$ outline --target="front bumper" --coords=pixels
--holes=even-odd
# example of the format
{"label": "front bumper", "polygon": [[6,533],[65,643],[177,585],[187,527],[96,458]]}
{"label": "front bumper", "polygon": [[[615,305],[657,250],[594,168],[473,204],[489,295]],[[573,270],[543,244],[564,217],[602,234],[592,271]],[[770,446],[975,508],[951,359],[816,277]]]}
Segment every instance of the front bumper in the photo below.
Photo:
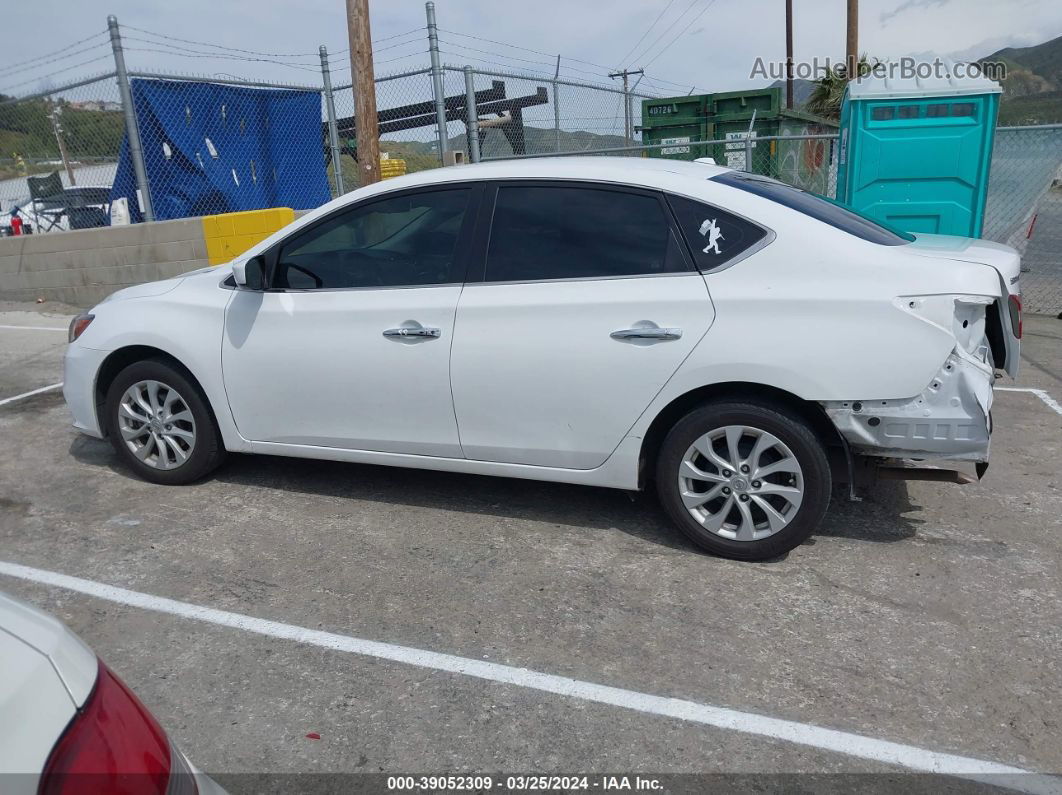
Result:
{"label": "front bumper", "polygon": [[99,423],[96,403],[95,386],[96,377],[102,363],[109,352],[96,350],[80,346],[76,342],[68,345],[64,361],[63,396],[73,417],[73,424],[76,429],[94,438],[104,438]]}
{"label": "front bumper", "polygon": [[821,403],[827,414],[855,452],[864,455],[892,458],[926,458],[986,462],[989,456],[991,426],[990,415],[993,397],[994,371],[990,364],[981,361],[957,347],[924,391],[914,398],[897,400],[830,401]]}

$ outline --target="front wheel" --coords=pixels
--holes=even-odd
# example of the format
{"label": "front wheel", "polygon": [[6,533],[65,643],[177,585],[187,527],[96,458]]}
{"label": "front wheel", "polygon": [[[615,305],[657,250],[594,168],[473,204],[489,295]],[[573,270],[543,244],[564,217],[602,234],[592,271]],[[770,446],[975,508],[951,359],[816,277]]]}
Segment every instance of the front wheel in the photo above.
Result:
{"label": "front wheel", "polygon": [[802,420],[779,407],[762,404],[726,402],[704,405],[681,418],[667,435],[658,456],[656,478],[660,501],[683,534],[700,548],[723,557],[747,561],[771,559],[789,551],[807,539],[821,521],[829,503],[832,476],[824,448],[815,434]]}
{"label": "front wheel", "polygon": [[142,478],[159,484],[178,485],[193,482],[219,466],[226,454],[209,407],[199,388],[185,372],[163,361],[146,360],[129,365],[119,373],[108,389],[105,404],[109,437],[118,455]]}

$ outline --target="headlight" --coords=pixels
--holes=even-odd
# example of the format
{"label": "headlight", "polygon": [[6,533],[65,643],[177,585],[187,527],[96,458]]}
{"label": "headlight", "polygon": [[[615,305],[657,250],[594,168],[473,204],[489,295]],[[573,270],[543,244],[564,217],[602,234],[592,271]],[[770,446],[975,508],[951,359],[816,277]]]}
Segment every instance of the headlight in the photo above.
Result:
{"label": "headlight", "polygon": [[78,339],[91,323],[94,319],[94,315],[87,313],[81,313],[73,318],[70,324],[68,334],[68,342],[71,343]]}

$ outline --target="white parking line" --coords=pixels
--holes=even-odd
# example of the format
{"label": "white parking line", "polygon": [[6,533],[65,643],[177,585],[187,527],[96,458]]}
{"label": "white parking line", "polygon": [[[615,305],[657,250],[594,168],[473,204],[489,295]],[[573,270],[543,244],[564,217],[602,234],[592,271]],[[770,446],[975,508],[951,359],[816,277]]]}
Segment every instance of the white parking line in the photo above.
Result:
{"label": "white parking line", "polygon": [[1045,390],[1033,388],[1003,387],[995,387],[995,391],[1014,392],[1021,392],[1035,395],[1057,414],[1062,415],[1062,405],[1047,393]]}
{"label": "white parking line", "polygon": [[64,383],[60,382],[55,384],[50,385],[4,399],[0,399],[0,406],[15,402],[32,396],[62,387]]}
{"label": "white parking line", "polygon": [[41,327],[33,326],[11,325],[0,325],[0,329],[21,330],[54,331],[52,332],[68,332],[70,329],[63,327]]}
{"label": "white parking line", "polygon": [[909,745],[691,701],[643,693],[502,664],[326,632],[174,600],[10,562],[0,561],[0,574],[35,583],[66,589],[116,603],[342,652],[347,652],[544,692],[783,741],[919,771],[975,779],[1030,793],[1062,793],[1062,779],[984,760],[937,752]]}

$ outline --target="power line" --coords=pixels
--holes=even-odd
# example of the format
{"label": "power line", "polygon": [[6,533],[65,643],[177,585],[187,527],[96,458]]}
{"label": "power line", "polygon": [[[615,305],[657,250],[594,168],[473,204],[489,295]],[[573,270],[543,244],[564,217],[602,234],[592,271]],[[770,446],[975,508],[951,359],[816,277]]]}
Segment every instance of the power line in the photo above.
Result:
{"label": "power line", "polygon": [[488,51],[465,45],[464,45],[439,38],[440,43],[447,44],[453,47],[468,51],[492,55],[506,59],[547,66],[549,67],[554,66],[554,62],[546,62],[506,55],[492,51]]}
{"label": "power line", "polygon": [[[457,43],[447,40],[440,39],[440,41],[464,51],[468,51],[491,55],[499,58],[546,66],[554,69],[557,63],[553,60],[549,61],[539,61],[506,54],[491,50],[489,51]],[[598,78],[607,77],[607,71],[603,72],[592,72],[588,70],[578,68],[570,65],[563,60],[564,56],[562,56],[561,69],[570,71]],[[460,53],[450,53],[455,56],[462,57]]]}
{"label": "power line", "polygon": [[644,59],[650,51],[652,51],[661,40],[691,11],[699,0],[692,0],[689,4],[655,40],[638,55],[633,58],[633,61],[638,61]]}
{"label": "power line", "polygon": [[644,66],[649,66],[654,62],[676,42],[688,29],[706,13],[713,4],[715,0],[708,0],[708,2],[702,10],[686,24],[686,26],[681,30],[649,61]]}
{"label": "power line", "polygon": [[[0,68],[0,72],[7,72],[12,66],[22,66],[31,64],[57,56],[91,40],[101,36],[108,35],[108,31],[100,31],[77,41],[60,49],[38,56],[28,60]],[[58,58],[54,60],[62,60]]]}
{"label": "power line", "polygon": [[[605,77],[612,68],[593,62],[568,56],[562,54],[561,69],[597,77]],[[525,51],[555,59],[557,54],[547,52],[510,43],[439,28],[440,32],[447,33],[499,45],[503,47]],[[691,85],[654,77],[653,82],[675,86],[688,91]],[[593,72],[572,66],[568,62],[579,63],[599,68],[602,72]],[[475,50],[503,58],[514,58],[494,51]],[[553,67],[556,61],[547,62],[534,62]],[[466,49],[471,49],[466,45],[460,45],[450,42],[451,46],[462,47]],[[486,63],[492,63],[481,58],[471,58]],[[689,7],[680,15],[680,19],[689,11]],[[449,54],[461,57],[458,52]],[[552,79],[552,72],[548,76]]]}
{"label": "power line", "polygon": [[[383,47],[373,48],[374,63],[386,63],[426,52],[424,44],[417,37]],[[334,53],[329,50],[328,57],[328,63],[331,71],[345,67],[349,64],[349,57],[341,57],[349,52],[349,48]],[[417,44],[419,49],[404,55],[381,60],[376,58],[377,54],[394,48]]]}
{"label": "power line", "polygon": [[626,63],[629,56],[633,53],[652,30],[656,26],[671,7],[676,0],[670,0],[667,4],[649,27],[645,30],[640,38],[620,60],[619,63]]}
{"label": "power line", "polygon": [[420,48],[412,52],[381,60],[374,59],[374,64],[381,64],[390,63],[395,61],[417,56],[426,53],[422,46]]}
{"label": "power line", "polygon": [[[487,42],[505,47],[518,49],[552,58],[556,57],[557,53],[549,53],[534,49],[518,45],[508,42],[504,42],[454,31],[439,28],[440,31],[451,34]],[[568,56],[562,54],[562,58],[579,63],[599,68],[605,72],[609,71],[611,67],[596,63]]]}

